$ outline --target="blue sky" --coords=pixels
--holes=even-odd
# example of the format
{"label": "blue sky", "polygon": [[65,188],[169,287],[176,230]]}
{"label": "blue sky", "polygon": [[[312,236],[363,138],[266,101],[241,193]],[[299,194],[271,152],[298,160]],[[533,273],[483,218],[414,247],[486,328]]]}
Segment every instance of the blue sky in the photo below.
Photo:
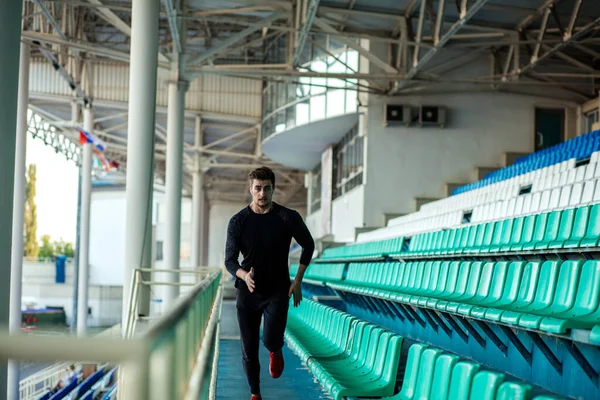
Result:
{"label": "blue sky", "polygon": [[64,155],[55,152],[52,147],[47,145],[39,138],[34,138],[28,132],[26,161],[27,165],[33,163],[37,165],[36,203],[37,209],[37,232],[38,238],[45,234],[50,235],[52,240],[62,239],[75,244],[77,206],[78,176],[78,170],[75,163],[66,159]]}

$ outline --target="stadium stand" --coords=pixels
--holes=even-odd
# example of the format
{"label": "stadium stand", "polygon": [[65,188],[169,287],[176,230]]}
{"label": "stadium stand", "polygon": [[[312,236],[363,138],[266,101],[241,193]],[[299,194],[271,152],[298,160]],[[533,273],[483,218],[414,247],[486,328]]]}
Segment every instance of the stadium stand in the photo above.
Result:
{"label": "stadium stand", "polygon": [[[595,131],[542,151],[528,155],[525,161],[493,172],[491,176],[467,186],[469,190],[457,190],[453,196],[422,205],[417,212],[391,219],[386,228],[361,234],[358,238],[359,242],[412,235],[433,230],[458,226],[462,224],[493,220],[508,217],[526,215],[543,211],[575,207],[600,202],[600,187],[597,183],[600,178],[600,131]],[[515,165],[522,166],[516,170]],[[550,160],[556,161],[549,165]]]}
{"label": "stadium stand", "polygon": [[[287,340],[333,398],[376,396],[397,399],[431,398],[450,399],[517,399],[600,398],[599,379],[600,363],[600,165],[600,132],[596,131],[518,160],[514,165],[490,174],[481,181],[460,189],[451,197],[424,205],[420,211],[390,220],[386,227],[359,235],[357,242],[325,249],[307,270],[305,284],[309,296],[336,295],[341,301],[334,309],[310,301],[291,311]],[[355,348],[356,341],[367,340],[358,332],[359,326],[372,332],[378,329],[390,334],[384,352],[392,352],[384,369],[377,367],[377,357],[368,358],[364,348],[375,345],[378,339]],[[367,369],[358,378],[337,363],[359,364]],[[395,349],[389,349],[392,338],[397,338],[401,356],[397,362]],[[397,365],[398,376],[393,391],[389,376]],[[291,265],[290,276],[296,275],[298,266]],[[332,347],[321,347],[322,342],[331,342]]]}

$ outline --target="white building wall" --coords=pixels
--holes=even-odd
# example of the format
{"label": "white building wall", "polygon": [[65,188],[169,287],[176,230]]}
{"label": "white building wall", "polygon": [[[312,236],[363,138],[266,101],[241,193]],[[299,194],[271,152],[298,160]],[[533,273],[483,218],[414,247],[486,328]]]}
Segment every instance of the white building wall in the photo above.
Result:
{"label": "white building wall", "polygon": [[[383,226],[384,213],[407,213],[415,211],[415,197],[445,197],[445,183],[467,183],[475,180],[475,166],[501,167],[501,156],[504,151],[532,152],[536,107],[568,107],[572,103],[529,96],[500,93],[458,93],[433,96],[403,96],[399,98],[378,97],[371,95],[369,100],[367,134],[369,139],[368,144],[367,189],[365,193],[365,221],[368,226]],[[417,105],[426,104],[446,106],[448,111],[448,123],[446,127],[391,126],[383,127],[384,103]]]}
{"label": "white building wall", "polygon": [[126,199],[124,190],[113,190],[109,191],[94,191],[92,197],[90,219],[90,285],[115,285],[119,286],[123,284],[124,259],[125,255],[125,203]]}
{"label": "white building wall", "polygon": [[322,210],[320,209],[305,217],[305,222],[314,239],[315,238],[321,238],[323,235],[323,229],[321,221],[322,219]]}
{"label": "white building wall", "polygon": [[355,239],[355,229],[364,226],[365,207],[364,200],[364,196],[365,186],[358,186],[344,195],[333,200],[331,216],[332,220],[332,232],[335,242],[353,242]]}

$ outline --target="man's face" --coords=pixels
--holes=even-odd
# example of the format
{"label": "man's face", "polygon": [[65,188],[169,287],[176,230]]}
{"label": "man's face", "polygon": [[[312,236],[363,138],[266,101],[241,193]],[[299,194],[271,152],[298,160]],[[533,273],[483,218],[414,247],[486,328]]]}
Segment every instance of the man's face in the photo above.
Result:
{"label": "man's face", "polygon": [[274,190],[274,184],[269,180],[258,180],[254,179],[250,187],[250,191],[252,195],[253,201],[255,204],[262,208],[268,207],[271,203]]}

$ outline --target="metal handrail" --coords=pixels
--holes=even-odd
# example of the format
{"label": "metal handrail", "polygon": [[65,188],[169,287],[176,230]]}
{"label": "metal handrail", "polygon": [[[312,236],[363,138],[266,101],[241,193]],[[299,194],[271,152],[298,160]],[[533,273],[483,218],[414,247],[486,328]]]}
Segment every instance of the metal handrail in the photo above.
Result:
{"label": "metal handrail", "polygon": [[[204,361],[206,353],[210,354],[210,344],[214,340],[218,321],[217,312],[220,308],[222,290],[221,281],[222,273],[220,267],[209,270],[203,269],[209,276],[180,298],[174,307],[156,321],[145,334],[133,339],[97,337],[76,338],[67,336],[61,337],[47,336],[41,337],[10,333],[6,331],[0,332],[0,362],[10,359],[35,361],[80,360],[120,364],[119,398],[133,400],[183,399],[191,388],[197,389],[196,376],[205,376],[208,363]],[[205,393],[206,380],[200,380],[198,393]]]}

